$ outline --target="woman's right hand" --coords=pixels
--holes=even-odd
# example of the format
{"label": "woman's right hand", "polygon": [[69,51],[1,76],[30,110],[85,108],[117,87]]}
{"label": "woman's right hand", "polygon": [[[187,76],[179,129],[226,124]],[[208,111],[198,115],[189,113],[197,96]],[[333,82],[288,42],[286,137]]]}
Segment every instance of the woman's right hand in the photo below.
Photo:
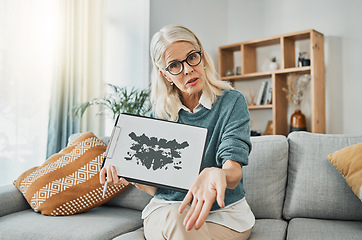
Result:
{"label": "woman's right hand", "polygon": [[[109,185],[128,185],[129,183],[128,181],[123,178],[119,178],[117,174],[116,168],[113,166],[109,166],[108,169],[104,167],[104,168],[101,169],[100,176],[100,183],[103,185],[107,181]],[[106,176],[107,174],[107,178]]]}
{"label": "woman's right hand", "polygon": [[[116,169],[114,166],[109,166],[108,169],[104,168],[101,169],[100,176],[100,183],[103,185],[107,181],[109,185],[119,185],[123,184],[124,185],[128,185],[129,183],[126,179],[118,177]],[[155,187],[150,186],[141,184],[131,183],[133,185],[139,189],[151,195],[152,196],[154,196],[157,191],[157,188]],[[106,176],[107,174],[107,178]]]}

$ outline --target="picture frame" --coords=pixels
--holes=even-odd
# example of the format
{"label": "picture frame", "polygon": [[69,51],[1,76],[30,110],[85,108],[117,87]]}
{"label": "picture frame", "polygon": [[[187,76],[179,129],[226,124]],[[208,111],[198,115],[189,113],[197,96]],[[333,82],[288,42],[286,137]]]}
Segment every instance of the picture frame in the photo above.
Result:
{"label": "picture frame", "polygon": [[198,176],[200,172],[204,154],[207,138],[207,129],[199,127],[163,120],[123,113],[117,117],[105,155],[102,167],[115,166],[118,176],[124,178],[128,181],[158,187],[165,188],[181,192],[187,192]]}

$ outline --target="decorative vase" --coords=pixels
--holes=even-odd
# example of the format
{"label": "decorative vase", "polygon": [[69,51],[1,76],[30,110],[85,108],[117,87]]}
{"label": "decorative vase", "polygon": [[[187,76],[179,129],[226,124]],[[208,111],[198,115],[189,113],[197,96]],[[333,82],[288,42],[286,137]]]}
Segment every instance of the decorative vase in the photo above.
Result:
{"label": "decorative vase", "polygon": [[294,113],[291,115],[290,122],[290,131],[288,132],[299,131],[306,131],[306,122],[304,114],[299,110],[301,109],[296,109]]}
{"label": "decorative vase", "polygon": [[273,71],[279,69],[279,64],[277,62],[273,62],[273,61],[269,63],[269,70]]}

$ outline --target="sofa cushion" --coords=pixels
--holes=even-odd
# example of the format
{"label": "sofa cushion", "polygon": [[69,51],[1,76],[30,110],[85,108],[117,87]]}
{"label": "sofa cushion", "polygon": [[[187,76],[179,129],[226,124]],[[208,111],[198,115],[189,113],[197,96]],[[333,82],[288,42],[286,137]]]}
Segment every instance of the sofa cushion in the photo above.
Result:
{"label": "sofa cushion", "polygon": [[113,239],[114,240],[145,240],[144,233],[144,229],[143,227],[134,231],[124,234]]}
{"label": "sofa cushion", "polygon": [[360,199],[362,202],[362,142],[342,149],[335,152],[329,155],[328,154],[328,159],[339,171],[344,177],[347,183],[352,189],[353,191]]}
{"label": "sofa cushion", "polygon": [[10,184],[6,185],[0,186],[0,217],[9,214],[27,209],[31,208],[30,207],[28,203],[21,193],[14,185]]}
{"label": "sofa cushion", "polygon": [[58,153],[53,155],[45,162],[41,166],[32,168],[20,175],[15,182],[15,186],[21,191],[32,208],[36,211],[46,215],[70,215],[83,212],[100,205],[125,190],[129,186],[110,186],[107,191],[107,196],[103,199],[102,194],[103,187],[99,182],[99,173],[103,159],[103,155],[106,149],[105,143],[98,139],[94,134],[89,132],[79,136],[69,145]]}
{"label": "sofa cushion", "polygon": [[113,206],[128,208],[137,210],[142,211],[146,205],[150,202],[152,196],[140,190],[132,185],[130,187],[126,189],[123,193],[113,198],[104,205]]}
{"label": "sofa cushion", "polygon": [[287,232],[287,228],[288,224],[286,221],[278,219],[257,219],[256,222],[251,234],[249,238],[249,240],[283,240],[286,238]]}
{"label": "sofa cushion", "polygon": [[251,137],[252,146],[252,150],[249,157],[249,165],[244,167],[243,168],[243,179],[246,192],[246,198],[256,218],[282,218],[282,212],[287,178],[288,156],[288,144],[285,136],[273,136]]}
{"label": "sofa cushion", "polygon": [[362,206],[361,202],[348,185],[336,168],[328,161],[327,156],[335,151],[362,141],[362,136],[348,135],[319,134],[303,132],[293,132],[288,136],[289,146],[289,157],[288,180],[286,196],[284,208],[284,218],[289,219],[298,217],[301,218],[317,218],[347,220],[362,220]]}
{"label": "sofa cushion", "polygon": [[61,240],[66,239],[73,240],[86,239],[93,240],[111,239],[125,233],[136,230],[142,226],[141,212],[135,210],[113,207],[101,206],[84,213],[70,216],[55,217],[47,216],[36,213],[31,209],[7,215],[0,219],[0,239],[22,239],[33,240],[46,239]]}
{"label": "sofa cushion", "polygon": [[362,235],[362,222],[354,221],[325,220],[319,219],[315,219],[295,218],[290,221],[288,227],[288,235],[287,239],[294,240],[318,239],[339,240],[360,240]]}

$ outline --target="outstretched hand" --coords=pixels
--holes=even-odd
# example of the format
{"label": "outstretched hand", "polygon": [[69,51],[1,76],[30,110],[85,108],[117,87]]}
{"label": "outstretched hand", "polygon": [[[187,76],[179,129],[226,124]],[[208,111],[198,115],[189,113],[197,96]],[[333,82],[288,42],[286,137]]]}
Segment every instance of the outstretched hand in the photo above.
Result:
{"label": "outstretched hand", "polygon": [[179,212],[182,213],[188,204],[192,202],[191,206],[184,220],[184,225],[187,231],[191,230],[195,226],[196,230],[200,228],[205,221],[209,214],[211,208],[216,199],[218,204],[221,208],[225,207],[224,198],[227,185],[226,175],[223,169],[217,168],[205,168],[200,174],[193,185],[192,185],[184,199],[179,208]]}

